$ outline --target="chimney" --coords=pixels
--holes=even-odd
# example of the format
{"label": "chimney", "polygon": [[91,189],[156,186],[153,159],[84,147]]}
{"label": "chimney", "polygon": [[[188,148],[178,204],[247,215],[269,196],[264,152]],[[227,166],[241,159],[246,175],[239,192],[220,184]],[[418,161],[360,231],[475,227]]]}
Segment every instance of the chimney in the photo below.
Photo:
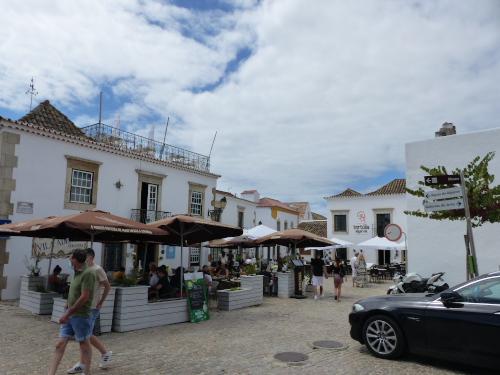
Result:
{"label": "chimney", "polygon": [[257,190],[249,190],[245,191],[240,194],[240,198],[251,201],[257,203],[261,202],[260,201],[260,195]]}
{"label": "chimney", "polygon": [[439,131],[435,133],[435,138],[440,137],[452,135],[456,134],[456,130],[454,125],[451,123],[445,122]]}

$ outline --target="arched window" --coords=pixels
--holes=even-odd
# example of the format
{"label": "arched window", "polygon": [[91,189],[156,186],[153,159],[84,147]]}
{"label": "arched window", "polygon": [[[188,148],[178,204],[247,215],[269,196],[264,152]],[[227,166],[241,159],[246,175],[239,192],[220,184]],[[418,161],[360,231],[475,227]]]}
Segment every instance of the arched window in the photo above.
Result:
{"label": "arched window", "polygon": [[288,228],[288,223],[285,219],[284,226],[284,230],[287,230]]}

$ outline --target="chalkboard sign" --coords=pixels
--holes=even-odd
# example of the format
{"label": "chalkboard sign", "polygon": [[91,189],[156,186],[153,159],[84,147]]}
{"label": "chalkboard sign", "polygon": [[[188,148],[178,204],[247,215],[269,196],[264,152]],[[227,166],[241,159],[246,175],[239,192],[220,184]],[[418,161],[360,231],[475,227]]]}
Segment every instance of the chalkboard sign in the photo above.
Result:
{"label": "chalkboard sign", "polygon": [[197,322],[209,319],[208,304],[207,296],[205,287],[204,283],[204,279],[194,279],[190,280],[185,280],[185,287],[187,292],[187,296],[190,319],[191,322]]}

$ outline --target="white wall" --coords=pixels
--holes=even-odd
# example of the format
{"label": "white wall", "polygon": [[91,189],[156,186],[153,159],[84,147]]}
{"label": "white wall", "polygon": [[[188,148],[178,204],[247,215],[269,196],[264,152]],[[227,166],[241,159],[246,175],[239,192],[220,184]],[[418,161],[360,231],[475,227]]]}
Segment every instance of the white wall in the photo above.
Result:
{"label": "white wall", "polygon": [[[34,202],[33,214],[19,214],[15,212],[9,218],[12,222],[16,222],[56,215],[60,216],[74,213],[78,211],[64,209],[64,198],[67,162],[65,155],[69,155],[100,162],[96,208],[126,218],[130,218],[132,209],[137,209],[137,193],[139,177],[135,169],[167,175],[163,183],[160,211],[169,211],[174,214],[187,213],[189,201],[189,182],[206,185],[203,213],[205,219],[212,198],[211,191],[216,185],[216,176],[199,174],[154,163],[150,161],[136,159],[79,145],[12,129],[6,129],[5,131],[20,134],[20,144],[16,145],[15,154],[18,158],[18,167],[14,168],[13,177],[16,181],[16,188],[11,195],[11,201],[15,206],[17,202]],[[31,254],[31,238],[12,238],[7,241],[7,251],[9,255],[9,263],[4,268],[4,276],[8,276],[7,289],[2,290],[2,299],[19,298],[20,276],[28,273],[23,263],[24,256]],[[65,273],[70,273],[67,259],[53,260],[52,268],[58,263]],[[176,268],[180,264],[180,251],[176,248],[176,259],[160,262]],[[95,243],[96,261],[101,259],[103,245]],[[43,260],[40,264],[44,275],[48,266],[48,260]],[[126,268],[132,269],[132,257],[127,257]],[[183,265],[188,265],[188,252],[186,247]],[[124,186],[118,190],[115,185],[119,179]]]}
{"label": "white wall", "polygon": [[[407,233],[407,221],[406,216],[403,211],[406,209],[406,202],[404,193],[395,195],[384,195],[368,196],[348,197],[326,198],[327,202],[327,229],[328,239],[333,237],[358,244],[376,236],[374,229],[376,225],[376,210],[382,209],[384,213],[392,212],[391,219],[391,223],[397,224],[402,228],[403,232]],[[334,232],[333,214],[332,211],[345,211],[348,217],[347,228],[348,233],[340,233]],[[367,262],[372,263],[378,263],[378,250],[362,250],[365,257]],[[401,251],[397,252],[397,258],[395,255],[397,251],[391,251],[391,256],[394,256],[396,262],[401,261]],[[365,216],[365,222],[361,221],[358,217],[359,212],[363,212]],[[354,255],[354,251],[352,248],[348,250],[348,259]],[[365,226],[369,229],[363,229],[358,226]],[[355,246],[356,252],[362,249]],[[399,242],[404,241],[404,237]]]}
{"label": "white wall", "polygon": [[235,197],[231,197],[224,195],[220,194],[216,194],[216,201],[220,201],[224,196],[227,202],[226,207],[223,211],[220,221],[225,224],[234,226],[238,226],[238,213],[240,208],[244,208],[243,213],[243,229],[249,229],[256,226],[255,218],[256,220],[256,210],[258,203],[253,202],[243,199]]}
{"label": "white wall", "polygon": [[[417,272],[423,276],[427,276],[434,272],[442,271],[446,272],[445,279],[451,286],[466,280],[466,275],[464,234],[466,234],[466,221],[440,221],[423,218],[408,216],[408,226],[409,270]],[[418,182],[427,174],[419,168],[422,165],[429,167],[445,166],[450,174],[457,167],[464,168],[477,156],[484,157],[489,151],[498,151],[500,147],[500,128],[490,130],[442,137],[406,144],[406,166],[407,186],[413,189],[418,187]],[[479,272],[483,274],[492,271],[498,271],[500,264],[499,237],[498,232],[499,224],[486,223],[482,227],[473,229]],[[492,186],[500,185],[500,156],[498,153],[489,165],[489,173],[496,176]],[[408,195],[407,200],[408,210],[423,209],[422,205],[423,199]]]}

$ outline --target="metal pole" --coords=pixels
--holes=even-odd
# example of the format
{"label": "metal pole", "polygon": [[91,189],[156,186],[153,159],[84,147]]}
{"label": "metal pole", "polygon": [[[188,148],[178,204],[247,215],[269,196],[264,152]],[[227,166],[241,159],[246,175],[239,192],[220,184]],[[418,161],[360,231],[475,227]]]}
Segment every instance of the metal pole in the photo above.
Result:
{"label": "metal pole", "polygon": [[460,173],[461,181],[461,187],[463,198],[465,214],[466,218],[467,228],[467,234],[469,239],[470,247],[474,265],[474,275],[476,276],[480,274],[478,268],[477,259],[476,255],[473,235],[472,230],[468,200],[467,191],[466,191],[464,175],[463,173]]}
{"label": "metal pole", "polygon": [[50,255],[48,269],[46,284],[46,290],[50,289],[49,288],[49,280],[51,265],[53,255],[53,251],[55,238],[54,236],[52,239]]}
{"label": "metal pole", "polygon": [[184,227],[182,222],[180,222],[180,231],[181,237],[180,235],[181,241],[181,245],[180,249],[181,253],[181,257],[180,276],[180,297],[182,300],[183,279],[184,281],[183,270],[183,249],[184,239],[183,241],[184,233]]}

